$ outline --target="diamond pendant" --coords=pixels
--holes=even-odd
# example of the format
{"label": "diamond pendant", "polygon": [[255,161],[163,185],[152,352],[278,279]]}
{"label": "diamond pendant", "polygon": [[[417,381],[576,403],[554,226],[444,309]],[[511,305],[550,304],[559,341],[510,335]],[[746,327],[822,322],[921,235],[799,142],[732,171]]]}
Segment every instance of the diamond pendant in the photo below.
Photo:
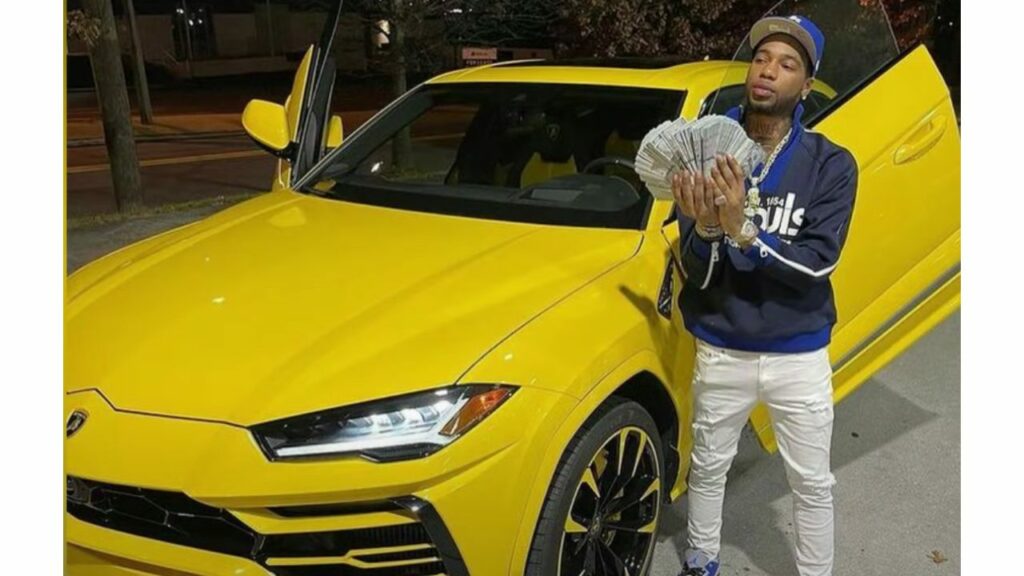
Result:
{"label": "diamond pendant", "polygon": [[757,210],[760,206],[759,188],[756,186],[752,186],[747,192],[746,202],[744,210],[745,215],[749,218],[751,218],[755,215]]}

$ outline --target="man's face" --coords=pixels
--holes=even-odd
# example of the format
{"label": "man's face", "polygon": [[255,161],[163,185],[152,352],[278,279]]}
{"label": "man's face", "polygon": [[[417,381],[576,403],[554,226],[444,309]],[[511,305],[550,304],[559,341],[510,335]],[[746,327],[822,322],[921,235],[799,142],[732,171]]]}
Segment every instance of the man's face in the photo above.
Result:
{"label": "man's face", "polygon": [[803,49],[795,39],[787,35],[779,34],[770,36],[758,46],[751,63],[746,81],[747,106],[756,112],[778,116],[790,116],[796,105],[811,90],[812,80],[803,56]]}

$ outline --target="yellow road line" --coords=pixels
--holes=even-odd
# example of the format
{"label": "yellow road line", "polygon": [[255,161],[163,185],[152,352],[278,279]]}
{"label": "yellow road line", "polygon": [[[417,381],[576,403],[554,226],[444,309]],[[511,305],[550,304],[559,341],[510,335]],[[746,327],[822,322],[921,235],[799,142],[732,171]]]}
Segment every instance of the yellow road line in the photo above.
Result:
{"label": "yellow road line", "polygon": [[[260,150],[239,151],[166,158],[151,159],[140,161],[140,167],[144,167],[190,163],[261,156],[270,156],[267,152]],[[73,166],[67,168],[67,174],[73,174],[88,173],[109,170],[109,163],[91,165]]]}

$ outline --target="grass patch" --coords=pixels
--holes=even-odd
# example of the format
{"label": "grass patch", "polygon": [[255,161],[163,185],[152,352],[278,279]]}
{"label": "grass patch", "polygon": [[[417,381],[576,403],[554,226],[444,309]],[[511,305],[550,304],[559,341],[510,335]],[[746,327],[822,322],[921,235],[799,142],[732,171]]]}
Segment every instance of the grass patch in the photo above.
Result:
{"label": "grass patch", "polygon": [[165,214],[174,213],[203,208],[221,206],[227,206],[259,196],[263,192],[200,199],[177,203],[166,204],[150,207],[145,207],[139,211],[127,214],[117,213],[105,213],[71,218],[67,220],[67,230],[95,227]]}

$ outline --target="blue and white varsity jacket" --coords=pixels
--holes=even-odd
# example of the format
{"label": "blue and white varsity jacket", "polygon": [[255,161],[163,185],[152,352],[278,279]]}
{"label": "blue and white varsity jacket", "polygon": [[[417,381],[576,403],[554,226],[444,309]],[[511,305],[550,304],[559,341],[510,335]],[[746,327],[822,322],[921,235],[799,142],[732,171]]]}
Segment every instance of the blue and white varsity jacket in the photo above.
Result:
{"label": "blue and white varsity jacket", "polygon": [[[677,212],[680,229],[682,267],[687,278],[679,299],[685,326],[693,335],[717,346],[744,351],[796,353],[816,350],[828,345],[837,316],[829,276],[835,269],[849,229],[859,174],[852,154],[820,134],[806,130],[800,122],[803,107],[798,105],[793,115],[792,134],[760,187],[760,206],[753,220],[762,230],[752,246],[744,251],[729,239],[708,243],[694,233],[694,221]],[[726,115],[742,123],[742,106],[728,111]]]}

